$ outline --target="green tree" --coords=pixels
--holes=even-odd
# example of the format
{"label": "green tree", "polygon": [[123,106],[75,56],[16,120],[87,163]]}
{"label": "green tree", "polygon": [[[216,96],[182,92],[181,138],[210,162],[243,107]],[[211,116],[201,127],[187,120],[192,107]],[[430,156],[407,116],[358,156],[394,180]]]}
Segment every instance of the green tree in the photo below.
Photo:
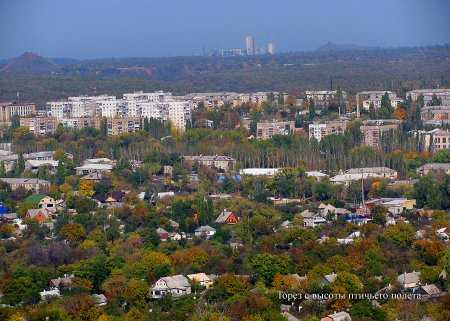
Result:
{"label": "green tree", "polygon": [[380,118],[382,118],[387,119],[392,117],[392,114],[394,110],[392,107],[391,101],[387,92],[385,92],[385,93],[382,97],[381,102],[381,106],[379,112]]}
{"label": "green tree", "polygon": [[267,284],[271,284],[273,277],[278,273],[283,274],[292,273],[293,264],[291,260],[288,256],[274,255],[264,253],[262,254],[258,254],[251,258],[249,263],[253,270],[256,274],[258,278],[262,280]]}
{"label": "green tree", "polygon": [[383,236],[388,240],[392,242],[396,245],[403,248],[408,248],[412,243],[415,237],[414,229],[410,224],[404,223],[400,223],[395,225],[391,225],[384,230]]}
{"label": "green tree", "polygon": [[25,161],[22,154],[19,154],[18,159],[15,166],[14,173],[16,177],[22,176],[21,175],[25,169]]}
{"label": "green tree", "polygon": [[450,163],[450,149],[442,149],[444,150],[439,150],[433,157],[433,162],[442,163]]}
{"label": "green tree", "polygon": [[414,190],[415,196],[417,203],[418,208],[426,207],[433,209],[441,209],[442,203],[442,197],[437,180],[432,174],[428,174],[428,175],[421,177],[418,182],[414,186]]}
{"label": "green tree", "polygon": [[309,101],[308,111],[308,115],[309,121],[311,121],[315,118],[316,114],[315,104],[313,99],[311,98]]}

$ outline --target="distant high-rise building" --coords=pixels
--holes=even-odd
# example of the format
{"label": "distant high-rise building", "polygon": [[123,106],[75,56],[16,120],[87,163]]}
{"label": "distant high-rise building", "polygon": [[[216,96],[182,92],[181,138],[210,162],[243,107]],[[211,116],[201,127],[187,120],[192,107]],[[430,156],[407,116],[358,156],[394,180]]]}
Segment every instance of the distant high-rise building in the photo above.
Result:
{"label": "distant high-rise building", "polygon": [[271,55],[274,55],[275,53],[275,47],[274,43],[268,43],[267,46],[267,53]]}
{"label": "distant high-rise building", "polygon": [[255,40],[253,36],[247,36],[245,39],[246,47],[246,51],[247,55],[254,55],[256,51],[255,44]]}

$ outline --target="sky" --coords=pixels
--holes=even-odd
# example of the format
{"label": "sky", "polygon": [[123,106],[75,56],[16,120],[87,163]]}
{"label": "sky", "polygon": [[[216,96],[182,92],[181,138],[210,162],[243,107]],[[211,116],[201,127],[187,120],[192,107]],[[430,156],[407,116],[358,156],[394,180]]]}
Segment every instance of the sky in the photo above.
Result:
{"label": "sky", "polygon": [[428,45],[450,43],[450,0],[242,0],[22,0],[0,0],[0,58],[11,58],[29,50],[46,57],[95,58],[118,57],[144,57],[194,55],[201,54],[203,49],[234,48],[244,47],[245,35],[253,35],[259,48],[273,41],[278,52],[313,50],[329,41],[333,43],[388,47]]}

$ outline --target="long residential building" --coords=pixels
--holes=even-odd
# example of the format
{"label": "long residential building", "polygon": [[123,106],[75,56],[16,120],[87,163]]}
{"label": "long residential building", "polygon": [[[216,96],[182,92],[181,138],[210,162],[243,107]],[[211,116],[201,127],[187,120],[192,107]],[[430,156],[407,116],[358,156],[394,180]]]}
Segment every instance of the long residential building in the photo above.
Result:
{"label": "long residential building", "polygon": [[267,122],[257,122],[256,137],[258,139],[269,139],[273,137],[271,136],[278,135],[287,135],[291,133],[295,130],[295,121],[270,121],[272,122],[267,121]]}
{"label": "long residential building", "polygon": [[411,96],[412,101],[418,101],[416,100],[420,97],[418,96],[423,96],[425,106],[429,106],[434,96],[440,100],[442,105],[446,106],[450,106],[450,89],[420,89],[418,90],[413,90],[406,93],[406,97]]}
{"label": "long residential building", "polygon": [[58,120],[54,117],[27,117],[25,118],[20,118],[20,126],[27,127],[33,134],[37,136],[48,135],[54,134],[58,126]]}
{"label": "long residential building", "polygon": [[357,113],[357,117],[359,117],[360,111],[363,109],[367,111],[369,110],[371,105],[373,105],[375,109],[381,108],[382,97],[387,93],[389,97],[391,104],[392,108],[396,108],[399,103],[403,102],[403,99],[397,97],[397,93],[390,91],[363,91],[365,92],[360,92],[356,94]]}
{"label": "long residential building", "polygon": [[344,91],[340,91],[340,95],[339,96],[339,91],[335,90],[319,90],[317,91],[306,91],[305,94],[306,99],[311,100],[313,100],[316,105],[321,106],[325,106],[333,102],[338,102],[339,104],[339,100],[345,101],[347,98],[347,93]]}
{"label": "long residential building", "polygon": [[10,124],[13,116],[18,115],[16,116],[23,117],[30,116],[36,114],[36,108],[35,104],[31,103],[24,103],[8,102],[0,103],[0,123],[6,124]]}
{"label": "long residential building", "polygon": [[450,123],[450,105],[446,106],[427,106],[422,108],[421,111],[421,119],[425,124],[434,125],[441,125]]}
{"label": "long residential building", "polygon": [[138,131],[141,129],[141,118],[137,117],[117,117],[115,118],[107,118],[107,134],[113,136],[122,134],[126,133],[130,133]]}
{"label": "long residential building", "polygon": [[200,155],[198,156],[183,156],[183,161],[193,164],[197,163],[202,166],[220,169],[226,171],[233,169],[235,167],[236,161],[233,157],[217,155],[213,156],[206,156]]}
{"label": "long residential building", "polygon": [[[66,119],[71,119],[99,117],[112,118],[127,117],[150,118],[158,119],[162,121],[170,121],[175,128],[180,131],[184,131],[187,123],[191,121],[192,101],[178,97],[173,96],[169,93],[161,91],[149,93],[141,92],[129,93],[124,94],[122,99],[118,99],[114,96],[109,96],[105,95],[88,97],[89,96],[69,97],[66,101],[47,102],[48,113],[59,121],[64,122],[70,126],[76,127],[80,122],[64,121]],[[82,125],[86,124],[83,121]]]}
{"label": "long residential building", "polygon": [[320,142],[322,138],[328,135],[337,134],[335,135],[344,134],[345,132],[348,121],[340,120],[336,121],[332,121],[321,123],[317,123],[309,124],[309,139],[315,138],[316,140]]}
{"label": "long residential building", "polygon": [[48,192],[50,188],[50,181],[34,178],[0,178],[0,182],[1,181],[9,185],[13,191],[21,188],[27,191],[32,191],[38,194],[44,192]]}

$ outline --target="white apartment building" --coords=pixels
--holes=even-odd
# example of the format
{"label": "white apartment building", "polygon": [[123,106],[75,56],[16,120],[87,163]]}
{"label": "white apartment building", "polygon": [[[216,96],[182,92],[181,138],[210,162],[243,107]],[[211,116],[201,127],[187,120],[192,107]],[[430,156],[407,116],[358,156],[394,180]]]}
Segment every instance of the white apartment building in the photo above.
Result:
{"label": "white apartment building", "polygon": [[124,94],[122,99],[118,99],[114,96],[105,95],[90,97],[86,96],[70,97],[65,101],[48,102],[47,106],[50,116],[54,117],[60,122],[66,119],[71,119],[99,117],[113,118],[122,116],[127,117],[153,118],[165,121],[169,121],[179,130],[184,131],[186,124],[191,118],[192,101],[178,97],[174,97],[171,93],[160,91],[149,93],[141,92],[129,93]]}
{"label": "white apartment building", "polygon": [[337,120],[333,121],[329,121],[322,123],[315,123],[309,124],[309,139],[315,138],[319,143],[322,139],[322,138],[328,135],[340,135],[344,134],[347,126],[348,121],[344,120]]}
{"label": "white apartment building", "polygon": [[233,100],[233,105],[234,107],[238,107],[242,105],[242,104],[246,104],[251,103],[251,104],[260,105],[263,103],[267,102],[271,99],[273,99],[276,103],[279,98],[282,94],[286,99],[288,95],[284,93],[276,92],[256,92],[254,93],[241,93],[236,95]]}
{"label": "white apartment building", "polygon": [[417,101],[418,98],[421,94],[424,98],[424,102],[425,106],[429,105],[434,95],[443,102],[440,104],[444,106],[449,106],[450,104],[450,89],[421,89],[419,90],[413,90],[406,93],[406,97],[411,96],[412,101]]}
{"label": "white apartment building", "polygon": [[[336,90],[318,90],[316,91],[306,91],[305,94],[306,99],[310,100],[311,99],[317,104],[321,105],[322,104],[328,103],[338,98],[338,91]],[[342,99],[345,100],[347,99],[347,94],[345,91],[341,91]]]}
{"label": "white apartment building", "polygon": [[314,124],[309,124],[309,139],[311,139],[313,138],[320,142],[323,136],[324,137],[326,132],[326,128],[328,126],[324,123],[312,123]]}
{"label": "white apartment building", "polygon": [[71,118],[92,117],[96,116],[105,117],[114,117],[118,115],[119,109],[119,101],[113,96],[102,95],[98,96],[84,96],[70,97],[65,101],[56,101],[47,103],[47,108],[50,116],[57,118],[59,120],[66,118]]}
{"label": "white apartment building", "polygon": [[191,120],[192,101],[179,97],[175,97],[170,93],[159,91],[158,92],[148,93],[139,92],[123,95],[123,104],[125,107],[125,114],[129,117],[137,117],[158,119],[164,121],[170,121],[177,130],[184,131],[186,126],[186,123]]}
{"label": "white apartment building", "polygon": [[201,102],[206,108],[214,108],[223,107],[227,103],[232,103],[235,98],[239,96],[239,94],[234,92],[208,92],[204,93],[191,93],[184,96],[178,98],[182,99],[191,100],[193,104],[193,108],[196,110]]}
{"label": "white apartment building", "polygon": [[391,107],[396,108],[399,103],[403,102],[402,98],[398,98],[396,93],[391,91],[363,91],[365,92],[360,92],[356,94],[357,113],[357,117],[359,117],[360,112],[362,108],[367,111],[370,109],[370,105],[373,104],[375,109],[381,108],[381,101],[383,96],[387,93],[391,102]]}
{"label": "white apartment building", "polygon": [[71,105],[69,102],[65,101],[55,101],[53,102],[47,102],[47,109],[50,117],[51,116],[56,118],[59,120],[71,115]]}

